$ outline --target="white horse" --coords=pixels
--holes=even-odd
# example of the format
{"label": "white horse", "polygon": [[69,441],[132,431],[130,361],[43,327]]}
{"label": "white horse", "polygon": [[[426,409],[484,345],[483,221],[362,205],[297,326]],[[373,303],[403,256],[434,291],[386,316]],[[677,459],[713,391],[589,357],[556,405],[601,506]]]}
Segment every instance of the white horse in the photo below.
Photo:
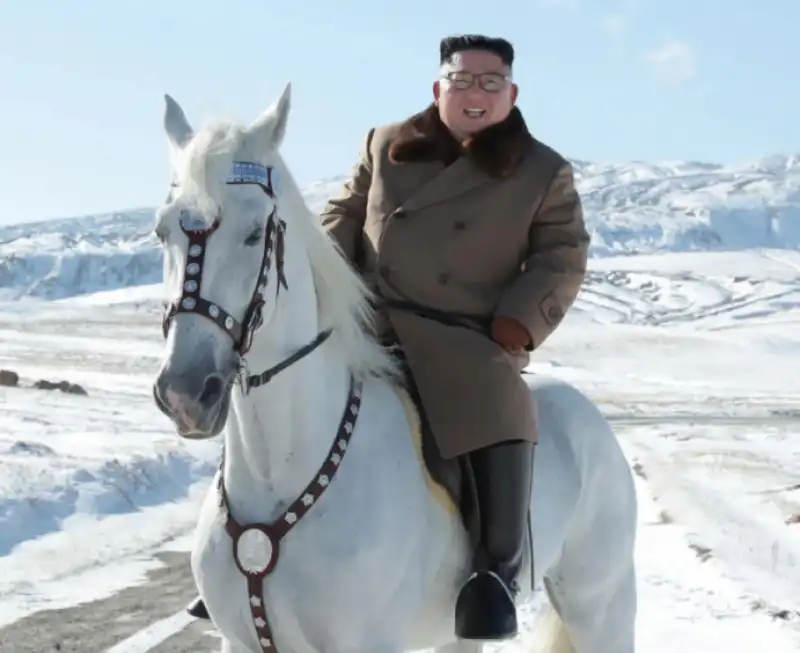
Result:
{"label": "white horse", "polygon": [[[454,637],[454,605],[459,588],[469,574],[471,556],[463,520],[421,465],[416,415],[400,385],[392,357],[373,340],[367,290],[309,210],[279,151],[286,129],[290,103],[288,84],[280,99],[250,126],[216,123],[194,133],[181,108],[168,95],[165,122],[172,158],[173,182],[168,200],[157,213],[155,233],[163,244],[165,287],[171,302],[165,316],[166,356],[154,386],[154,399],[184,438],[205,439],[225,432],[222,468],[201,509],[191,561],[197,586],[228,653],[388,653],[431,648],[438,653],[480,653],[483,644]],[[610,427],[594,404],[570,385],[532,376],[529,384],[538,404],[540,429],[531,502],[536,586],[543,580],[549,600],[534,636],[541,650],[560,653],[633,653],[637,602],[634,561],[637,509],[632,474]],[[524,585],[517,601],[526,602],[534,590]]]}

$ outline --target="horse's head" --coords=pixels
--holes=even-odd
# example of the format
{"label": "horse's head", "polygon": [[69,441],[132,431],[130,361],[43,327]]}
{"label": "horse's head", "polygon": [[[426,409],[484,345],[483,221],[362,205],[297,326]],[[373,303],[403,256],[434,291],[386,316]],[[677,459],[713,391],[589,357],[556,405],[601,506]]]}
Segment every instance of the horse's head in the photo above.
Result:
{"label": "horse's head", "polygon": [[195,133],[178,104],[167,95],[164,123],[171,152],[173,180],[167,201],[157,212],[154,233],[164,247],[164,282],[168,300],[162,325],[167,344],[165,359],[153,387],[156,404],[175,424],[181,436],[198,439],[219,435],[228,416],[231,391],[240,367],[241,356],[248,351],[255,331],[271,317],[283,278],[283,223],[279,209],[281,190],[278,170],[284,168],[278,151],[288,123],[290,89],[288,85],[279,100],[250,126],[214,125]]}

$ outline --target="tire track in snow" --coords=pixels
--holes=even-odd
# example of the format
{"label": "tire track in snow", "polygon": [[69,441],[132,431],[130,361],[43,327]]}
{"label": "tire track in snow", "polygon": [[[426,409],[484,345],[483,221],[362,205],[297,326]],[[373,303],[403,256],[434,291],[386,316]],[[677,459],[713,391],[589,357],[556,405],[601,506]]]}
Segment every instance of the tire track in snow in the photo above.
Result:
{"label": "tire track in snow", "polygon": [[[154,635],[158,628],[152,628],[154,623],[182,612],[186,604],[195,594],[195,586],[189,563],[189,557],[187,553],[169,552],[155,556],[165,565],[147,573],[148,581],[125,589],[107,598],[91,601],[60,610],[44,610],[28,616],[0,629],[0,650],[16,653],[41,653],[55,651],[62,653],[99,653],[109,650],[142,631]],[[197,641],[199,624],[189,624],[194,636],[185,635],[180,638],[187,644],[167,649],[175,652],[195,653],[203,650],[198,643],[204,638],[209,641],[208,652],[219,648],[218,640],[204,635]],[[152,649],[146,642],[134,640],[135,648],[121,649],[117,652],[141,653]],[[171,623],[173,630],[186,630],[187,622],[181,623],[178,616]],[[160,625],[162,632],[167,631],[166,637],[172,634],[164,625]]]}
{"label": "tire track in snow", "polygon": [[[797,567],[800,551],[791,524],[781,516],[780,492],[765,493],[754,489],[771,482],[773,487],[793,477],[790,467],[779,465],[781,449],[741,447],[742,435],[736,431],[725,436],[730,439],[729,450],[713,438],[705,439],[689,430],[678,441],[670,442],[669,433],[635,430],[621,435],[637,475],[646,482],[661,510],[665,523],[678,522],[682,527],[685,544],[705,566],[713,569],[720,580],[749,605],[751,611],[768,616],[800,646],[800,604],[796,599]],[[757,421],[744,419],[734,421],[696,420],[694,426],[725,425],[749,426]],[[761,423],[774,425],[781,420],[764,419]],[[793,486],[783,483],[780,489],[792,491]],[[755,496],[761,496],[766,501],[758,502]]]}

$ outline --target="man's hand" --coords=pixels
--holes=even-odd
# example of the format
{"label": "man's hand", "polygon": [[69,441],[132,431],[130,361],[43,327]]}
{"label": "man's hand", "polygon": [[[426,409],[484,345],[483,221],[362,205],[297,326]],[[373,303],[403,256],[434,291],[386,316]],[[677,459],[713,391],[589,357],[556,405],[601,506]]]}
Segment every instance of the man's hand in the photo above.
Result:
{"label": "man's hand", "polygon": [[493,319],[490,330],[492,339],[503,347],[511,354],[519,354],[524,352],[525,348],[531,345],[531,339],[530,335],[525,327],[515,319],[505,316],[498,316]]}

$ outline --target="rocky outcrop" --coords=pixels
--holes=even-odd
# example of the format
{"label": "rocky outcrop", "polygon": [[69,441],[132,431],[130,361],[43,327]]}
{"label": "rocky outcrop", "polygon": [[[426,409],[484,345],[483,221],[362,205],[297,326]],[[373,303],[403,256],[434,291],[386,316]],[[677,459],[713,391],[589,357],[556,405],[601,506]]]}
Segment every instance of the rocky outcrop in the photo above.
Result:
{"label": "rocky outcrop", "polygon": [[[32,383],[30,387],[37,389],[48,390],[57,390],[69,394],[82,395],[87,397],[88,393],[81,385],[63,380],[57,381],[52,381],[45,379],[40,379]],[[9,387],[20,387],[20,377],[18,373],[11,370],[4,369],[0,369],[0,386]]]}
{"label": "rocky outcrop", "polygon": [[33,385],[34,388],[48,390],[58,390],[69,394],[88,395],[85,389],[81,386],[77,384],[64,381],[59,381],[55,382],[43,379],[36,381]]}
{"label": "rocky outcrop", "polygon": [[4,369],[0,369],[0,386],[10,387],[14,387],[18,386],[19,382],[19,376],[16,372],[9,370]]}

